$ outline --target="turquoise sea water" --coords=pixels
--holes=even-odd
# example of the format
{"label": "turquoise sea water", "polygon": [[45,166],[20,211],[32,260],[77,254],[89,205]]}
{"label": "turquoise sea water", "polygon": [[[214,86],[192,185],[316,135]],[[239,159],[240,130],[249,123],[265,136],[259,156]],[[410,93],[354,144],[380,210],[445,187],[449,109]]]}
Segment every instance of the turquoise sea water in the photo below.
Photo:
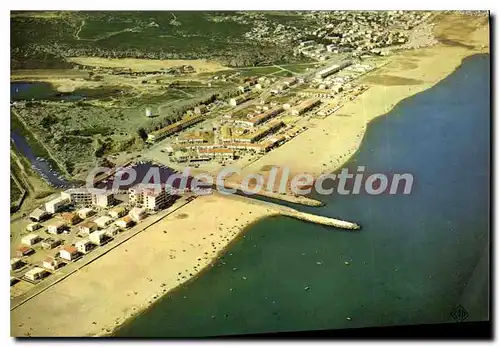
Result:
{"label": "turquoise sea water", "polygon": [[346,166],[355,172],[356,165],[364,165],[369,172],[412,172],[415,178],[411,195],[316,196],[327,204],[324,208],[302,208],[318,214],[359,222],[363,228],[357,233],[336,230],[283,217],[266,218],[249,227],[242,237],[234,243],[214,266],[197,278],[165,297],[144,313],[122,326],[114,335],[140,337],[185,337],[319,329],[328,329],[407,324],[452,322],[451,311],[460,303],[469,313],[468,321],[488,320],[489,253],[490,108],[489,55],[477,55],[466,59],[456,71],[431,89],[402,101],[388,114],[374,120],[369,127],[359,151]]}

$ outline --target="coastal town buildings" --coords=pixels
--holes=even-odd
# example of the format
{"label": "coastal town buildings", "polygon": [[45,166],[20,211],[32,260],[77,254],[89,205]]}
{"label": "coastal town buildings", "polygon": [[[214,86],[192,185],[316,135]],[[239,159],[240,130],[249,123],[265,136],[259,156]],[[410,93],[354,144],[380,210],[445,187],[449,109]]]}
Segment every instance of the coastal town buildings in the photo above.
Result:
{"label": "coastal town buildings", "polygon": [[198,153],[199,157],[208,159],[208,160],[216,158],[228,159],[231,160],[235,158],[235,152],[229,149],[225,148],[215,148],[211,149],[202,149],[198,150]]}
{"label": "coastal town buildings", "polygon": [[54,214],[54,213],[58,212],[70,204],[71,200],[65,197],[61,196],[59,197],[49,201],[45,204],[45,208],[47,212]]}
{"label": "coastal town buildings", "polygon": [[88,235],[92,233],[96,230],[98,229],[98,225],[95,222],[91,221],[85,221],[79,225],[79,229],[80,233],[85,234],[83,235]]}
{"label": "coastal town buildings", "polygon": [[232,98],[229,100],[229,104],[234,107],[235,107],[247,101],[252,99],[252,96],[249,94],[243,94],[235,98]]}
{"label": "coastal town buildings", "polygon": [[93,243],[98,246],[100,246],[103,244],[108,240],[108,236],[106,234],[106,230],[102,229],[103,230],[98,230],[89,235],[89,240]]}
{"label": "coastal town buildings", "polygon": [[310,97],[322,99],[329,99],[334,98],[336,94],[335,90],[326,89],[320,90],[322,89],[305,89],[297,93],[298,95],[306,97]]}
{"label": "coastal town buildings", "polygon": [[31,246],[41,241],[41,237],[35,234],[28,234],[21,239],[21,244],[28,246]]}
{"label": "coastal town buildings", "polygon": [[86,254],[92,250],[93,246],[92,242],[88,239],[84,239],[77,242],[76,242],[75,246],[79,253]]}
{"label": "coastal town buildings", "polygon": [[120,227],[120,228],[124,229],[128,228],[133,225],[134,222],[130,216],[125,216],[115,222],[116,226]]}
{"label": "coastal town buildings", "polygon": [[107,227],[109,225],[113,222],[113,219],[107,216],[100,216],[93,221],[98,227],[103,228]]}
{"label": "coastal town buildings", "polygon": [[212,134],[211,132],[205,131],[195,131],[193,132],[187,132],[177,138],[177,143],[181,144],[190,143],[201,143],[208,142]]}
{"label": "coastal town buildings", "polygon": [[80,216],[76,213],[72,212],[63,212],[61,215],[61,219],[68,225],[74,225],[80,222],[81,220]]}
{"label": "coastal town buildings", "polygon": [[188,117],[182,120],[161,129],[152,132],[148,134],[147,142],[155,142],[160,140],[177,132],[186,128],[202,121],[204,116],[202,115],[197,115],[193,117]]}
{"label": "coastal town buildings", "polygon": [[225,142],[233,142],[234,138],[236,138],[248,132],[248,130],[242,127],[233,126],[228,124],[225,124],[221,126],[219,140],[224,143]]}
{"label": "coastal town buildings", "polygon": [[121,230],[118,226],[114,225],[110,225],[108,228],[104,229],[107,236],[109,237],[113,237],[117,235],[120,231]]}
{"label": "coastal town buildings", "polygon": [[304,101],[303,102],[296,106],[291,110],[292,115],[301,115],[305,113],[315,107],[321,103],[321,101],[317,99],[312,99]]}
{"label": "coastal town buildings", "polygon": [[35,252],[33,248],[23,245],[19,247],[18,247],[16,251],[16,255],[19,257],[27,256]]}
{"label": "coastal town buildings", "polygon": [[335,73],[340,71],[345,68],[351,65],[352,65],[352,61],[345,61],[339,64],[335,64],[319,71],[315,74],[316,78],[322,79],[327,77]]}
{"label": "coastal town buildings", "polygon": [[40,267],[36,267],[26,272],[24,276],[27,279],[31,281],[37,281],[42,279],[47,275],[47,271],[44,269]]}
{"label": "coastal town buildings", "polygon": [[30,214],[29,218],[33,221],[38,222],[43,221],[49,218],[50,216],[50,214],[45,210],[41,208],[37,208]]}
{"label": "coastal town buildings", "polygon": [[85,207],[87,208],[83,208],[77,211],[78,216],[82,219],[85,219],[95,214],[95,211],[91,208]]}
{"label": "coastal town buildings", "polygon": [[42,226],[41,224],[37,222],[32,222],[34,223],[29,223],[26,228],[26,230],[32,232],[37,230],[41,228]]}
{"label": "coastal town buildings", "polygon": [[83,188],[72,188],[67,190],[63,192],[61,192],[61,198],[67,199],[68,200],[73,204],[79,206],[90,206],[92,203],[92,194],[87,188],[81,187]]}
{"label": "coastal town buildings", "polygon": [[280,106],[272,109],[268,110],[263,113],[249,116],[248,118],[236,119],[232,121],[233,124],[239,126],[250,128],[256,127],[261,124],[269,120],[284,111],[284,107]]}
{"label": "coastal town buildings", "polygon": [[24,266],[26,264],[21,260],[23,259],[17,258],[11,258],[10,265],[10,270],[13,271],[18,269]]}
{"label": "coastal town buildings", "polygon": [[128,211],[126,207],[124,206],[117,206],[113,208],[107,213],[114,219],[122,217],[126,215]]}
{"label": "coastal town buildings", "polygon": [[131,217],[133,221],[138,222],[145,218],[147,214],[146,209],[147,208],[135,207],[134,208],[133,207],[129,213],[130,218]]}
{"label": "coastal town buildings", "polygon": [[56,235],[62,232],[66,229],[67,225],[66,222],[62,221],[56,221],[48,225],[47,229],[48,233]]}
{"label": "coastal town buildings", "polygon": [[113,205],[115,202],[114,194],[112,192],[106,191],[107,192],[96,193],[92,195],[92,205],[97,206],[95,207],[107,208]]}
{"label": "coastal town buildings", "polygon": [[53,257],[48,257],[46,258],[45,258],[42,264],[43,268],[54,271],[58,269],[62,264],[60,261]]}
{"label": "coastal town buildings", "polygon": [[73,246],[66,246],[58,252],[61,258],[67,260],[72,261],[78,258],[80,255],[77,248]]}
{"label": "coastal town buildings", "polygon": [[61,193],[61,197],[70,201],[72,205],[81,206],[95,206],[104,208],[108,207],[112,205],[114,201],[114,197],[113,193],[108,191],[100,192],[90,190],[85,187],[81,187],[79,188],[72,188],[65,191]]}
{"label": "coastal town buildings", "polygon": [[62,241],[59,239],[55,239],[51,237],[44,239],[41,244],[43,249],[52,249],[62,244]]}
{"label": "coastal town buildings", "polygon": [[133,187],[129,188],[129,203],[136,206],[141,207],[154,211],[165,208],[169,204],[173,201],[173,197],[171,193],[171,187],[165,185],[161,185],[161,188],[157,189],[154,185],[146,185],[140,184]]}

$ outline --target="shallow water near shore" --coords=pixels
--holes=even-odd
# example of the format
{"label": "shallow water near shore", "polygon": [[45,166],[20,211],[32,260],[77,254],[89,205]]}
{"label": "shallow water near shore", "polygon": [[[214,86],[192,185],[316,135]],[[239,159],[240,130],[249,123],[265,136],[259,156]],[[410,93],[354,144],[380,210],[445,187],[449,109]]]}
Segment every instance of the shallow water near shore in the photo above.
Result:
{"label": "shallow water near shore", "polygon": [[266,218],[250,226],[214,265],[197,278],[163,298],[149,309],[117,330],[114,335],[120,337],[188,337],[300,330],[329,329],[390,325],[454,322],[451,313],[458,304],[462,305],[469,314],[467,321],[488,319],[489,244],[490,116],[489,55],[476,55],[466,59],[456,71],[432,88],[402,101],[389,113],[371,122],[359,151],[344,167],[355,172],[357,165],[364,165],[369,172],[399,173],[411,172],[415,179],[411,195],[392,195],[313,196],[328,204],[320,208],[298,208],[305,211],[357,222],[363,226],[359,232],[342,231],[283,217]]}

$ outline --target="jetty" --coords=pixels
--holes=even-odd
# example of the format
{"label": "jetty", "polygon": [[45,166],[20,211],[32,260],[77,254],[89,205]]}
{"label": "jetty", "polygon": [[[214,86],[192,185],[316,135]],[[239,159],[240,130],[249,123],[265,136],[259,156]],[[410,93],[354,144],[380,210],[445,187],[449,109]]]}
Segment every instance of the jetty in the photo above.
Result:
{"label": "jetty", "polygon": [[355,223],[334,218],[316,215],[295,210],[291,209],[294,211],[285,211],[281,212],[282,215],[313,223],[328,226],[344,229],[351,230],[356,230],[361,229],[359,225]]}
{"label": "jetty", "polygon": [[[312,207],[319,207],[325,205],[321,201],[304,196],[293,195],[289,194],[282,194],[268,190],[262,189],[253,195],[267,198],[271,198],[277,200],[300,205]],[[224,183],[224,187],[230,189],[236,189],[239,194],[245,196],[252,197],[250,195],[246,194],[238,183],[234,183],[226,180]],[[217,189],[217,185],[213,185],[213,189]]]}

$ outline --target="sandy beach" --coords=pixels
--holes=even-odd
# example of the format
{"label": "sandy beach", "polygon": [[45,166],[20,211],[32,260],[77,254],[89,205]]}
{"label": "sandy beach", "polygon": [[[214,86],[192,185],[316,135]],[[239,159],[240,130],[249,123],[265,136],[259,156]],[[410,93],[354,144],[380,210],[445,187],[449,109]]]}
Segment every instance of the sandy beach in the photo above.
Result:
{"label": "sandy beach", "polygon": [[[96,336],[109,334],[116,327],[148,306],[162,295],[191,278],[205,267],[250,223],[276,213],[265,205],[238,198],[213,195],[198,198],[64,280],[11,311],[11,336]],[[390,57],[391,62],[382,68],[365,76],[363,82],[371,88],[333,115],[321,120],[316,120],[309,130],[245,168],[243,174],[259,172],[268,165],[288,166],[292,172],[308,172],[316,174],[334,171],[349,159],[358,149],[369,121],[390,111],[399,101],[431,87],[454,71],[465,57],[478,53],[489,53],[487,23],[458,16],[434,27],[440,36],[449,34],[455,45],[440,44],[434,47],[404,52]]]}
{"label": "sandy beach", "polygon": [[[456,25],[451,27],[449,22],[438,24],[435,29],[442,35],[450,35],[455,39],[460,38],[468,43],[458,42],[453,46],[440,44],[432,47],[402,52],[390,57],[390,63],[375,71],[366,75],[360,82],[367,85],[369,89],[332,115],[322,120],[312,120],[310,129],[245,168],[239,177],[254,173],[266,174],[267,167],[275,165],[289,168],[292,173],[301,173],[305,172],[317,175],[338,170],[357,150],[361,143],[369,122],[378,117],[387,113],[399,102],[404,99],[430,88],[455,70],[465,57],[475,54],[489,52],[488,33],[488,26],[481,26],[473,32],[474,24],[481,25],[480,21],[466,23],[463,16],[452,16],[450,21]],[[471,32],[467,35],[456,35],[461,32]],[[464,43],[472,47],[463,47]]]}

